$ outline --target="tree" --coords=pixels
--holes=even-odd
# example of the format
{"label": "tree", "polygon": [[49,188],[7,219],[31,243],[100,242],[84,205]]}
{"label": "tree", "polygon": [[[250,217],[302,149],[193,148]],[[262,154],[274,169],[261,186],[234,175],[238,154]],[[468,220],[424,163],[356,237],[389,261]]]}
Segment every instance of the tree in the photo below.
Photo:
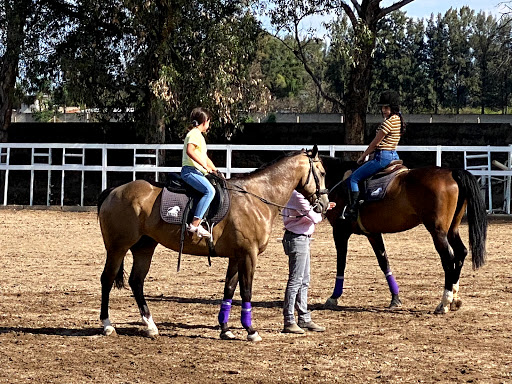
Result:
{"label": "tree", "polygon": [[0,70],[0,142],[7,142],[7,130],[10,124],[12,113],[14,90],[18,73],[18,65],[24,44],[25,36],[25,31],[33,5],[32,0],[16,0],[11,1],[5,0],[0,3],[0,23],[1,43],[0,47],[2,56],[2,60]]}
{"label": "tree", "polygon": [[[345,131],[345,144],[363,144],[370,85],[372,78],[373,56],[376,44],[376,38],[378,31],[378,21],[385,17],[390,13],[413,1],[414,0],[404,0],[398,1],[387,7],[381,7],[381,0],[344,1],[335,2],[318,0],[297,0],[292,2],[284,0],[273,0],[274,7],[269,11],[272,23],[279,31],[286,31],[295,37],[297,45],[294,55],[304,64],[306,70],[313,78],[322,96],[327,100],[340,107],[344,110],[346,118]],[[300,37],[301,22],[308,16],[316,14],[324,14],[333,11],[346,14],[352,26],[353,34],[353,39],[350,51],[347,57],[351,59],[351,64],[346,91],[341,100],[327,91],[320,80],[314,75],[304,54],[302,41],[308,40]]]}
{"label": "tree", "polygon": [[417,21],[406,17],[405,12],[395,11],[379,22],[379,33],[374,58],[374,73],[371,90],[371,105],[375,105],[382,90],[391,89],[399,92],[402,100],[401,104],[405,111],[412,113],[423,111],[428,108],[428,103],[424,103],[428,98],[428,92],[426,68],[425,41],[425,31],[423,19]]}
{"label": "tree", "polygon": [[21,68],[23,69],[24,85],[29,89],[37,90],[40,85],[38,76],[33,74],[45,72],[44,59],[65,34],[65,27],[74,10],[71,2],[64,0],[2,0],[0,4],[0,53],[2,58],[0,72],[0,141],[7,141],[7,130],[10,124],[16,84]]}
{"label": "tree", "polygon": [[134,120],[138,123],[148,142],[164,142],[166,127],[172,127],[170,133],[176,138],[192,108],[201,105],[213,111],[217,121],[224,123],[236,123],[238,114],[256,104],[261,86],[251,65],[256,52],[258,36],[261,32],[258,22],[245,9],[241,1],[235,0],[157,0],[141,3],[135,0],[118,0],[106,3],[99,0],[84,0],[80,5],[80,19],[74,30],[59,48],[53,60],[56,69],[63,73],[70,95],[85,104],[97,107],[110,114],[114,109],[130,107],[134,109]]}
{"label": "tree", "polygon": [[458,11],[453,9],[448,10],[444,17],[445,22],[448,29],[448,44],[449,70],[452,75],[449,82],[448,105],[458,115],[461,108],[466,105],[474,83],[472,57],[473,59],[472,50],[468,38],[472,33],[472,25],[474,13],[469,7],[465,6]]}
{"label": "tree", "polygon": [[432,87],[431,98],[433,113],[438,114],[440,107],[445,104],[447,89],[447,85],[449,82],[449,68],[448,45],[448,29],[440,13],[435,18],[433,13],[427,23],[426,31],[427,45],[426,49],[427,55],[427,72]]}

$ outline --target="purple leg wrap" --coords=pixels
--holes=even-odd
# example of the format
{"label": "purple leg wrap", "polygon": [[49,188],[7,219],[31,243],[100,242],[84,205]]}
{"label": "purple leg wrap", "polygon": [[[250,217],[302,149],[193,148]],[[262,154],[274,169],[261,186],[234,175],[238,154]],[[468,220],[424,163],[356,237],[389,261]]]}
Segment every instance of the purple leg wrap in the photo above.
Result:
{"label": "purple leg wrap", "polygon": [[243,327],[247,329],[247,328],[252,327],[252,309],[251,302],[242,302],[241,317],[241,323]]}
{"label": "purple leg wrap", "polygon": [[232,300],[230,299],[226,299],[228,300],[223,300],[221,306],[220,311],[218,316],[219,324],[223,324],[228,322],[231,308]]}
{"label": "purple leg wrap", "polygon": [[337,299],[338,298],[342,295],[343,292],[344,276],[337,276],[336,278],[334,290],[332,296],[332,297]]}
{"label": "purple leg wrap", "polygon": [[390,270],[388,270],[385,275],[386,275],[386,279],[388,283],[390,291],[393,294],[398,294],[399,292],[399,288],[397,283]]}

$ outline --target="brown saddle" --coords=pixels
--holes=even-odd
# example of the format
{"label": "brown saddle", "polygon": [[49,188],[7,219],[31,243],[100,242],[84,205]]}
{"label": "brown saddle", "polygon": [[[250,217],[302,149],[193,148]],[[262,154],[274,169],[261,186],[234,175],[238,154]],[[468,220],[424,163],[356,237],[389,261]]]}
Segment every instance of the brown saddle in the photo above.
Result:
{"label": "brown saddle", "polygon": [[374,180],[380,178],[398,171],[402,169],[408,169],[407,167],[403,165],[403,161],[401,160],[393,160],[388,166],[371,177],[370,176],[370,180]]}

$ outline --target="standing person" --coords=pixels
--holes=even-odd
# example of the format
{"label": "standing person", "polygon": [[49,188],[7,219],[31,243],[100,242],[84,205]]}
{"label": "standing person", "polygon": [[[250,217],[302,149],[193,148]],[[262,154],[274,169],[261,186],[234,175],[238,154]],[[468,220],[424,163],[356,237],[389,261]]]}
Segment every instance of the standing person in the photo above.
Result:
{"label": "standing person", "polygon": [[191,113],[190,118],[191,123],[190,130],[186,136],[184,143],[182,158],[182,165],[181,176],[184,181],[199,192],[203,194],[196,207],[193,220],[187,227],[188,231],[195,233],[200,237],[211,237],[211,233],[200,224],[209,206],[215,195],[215,190],[205,175],[211,172],[217,171],[216,167],[207,155],[207,149],[205,140],[203,134],[206,133],[210,125],[210,115],[208,111],[200,107],[196,107]]}
{"label": "standing person", "polygon": [[[308,290],[310,279],[310,241],[316,225],[322,220],[322,214],[315,212],[306,198],[294,190],[283,212],[283,219],[285,227],[285,233],[282,241],[285,253],[289,258],[289,275],[286,288],[283,308],[284,322],[283,332],[301,334],[306,330],[320,332],[324,332],[325,328],[314,323],[311,319],[311,314],[308,310],[307,305]],[[298,311],[298,325],[295,320],[294,309]],[[330,201],[328,209],[332,209],[336,204]]]}
{"label": "standing person", "polygon": [[[359,191],[358,181],[366,179],[383,169],[393,161],[399,159],[396,149],[402,134],[405,132],[405,122],[401,114],[399,97],[398,93],[391,91],[384,91],[381,95],[377,105],[381,108],[381,113],[384,120],[376,131],[376,135],[368,147],[358,159],[357,162],[361,166],[352,173],[347,180],[349,186],[348,203],[342,214],[342,219],[357,220]],[[363,164],[367,156],[374,154],[372,159]]]}

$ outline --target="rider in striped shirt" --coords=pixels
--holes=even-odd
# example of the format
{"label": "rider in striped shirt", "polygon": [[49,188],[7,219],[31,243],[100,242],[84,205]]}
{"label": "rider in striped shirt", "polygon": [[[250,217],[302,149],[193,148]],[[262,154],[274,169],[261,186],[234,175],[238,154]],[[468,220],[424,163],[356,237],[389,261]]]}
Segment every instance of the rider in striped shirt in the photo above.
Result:
{"label": "rider in striped shirt", "polygon": [[[357,163],[362,165],[351,174],[347,180],[349,187],[348,203],[342,215],[342,219],[357,220],[357,212],[359,193],[359,181],[368,178],[386,167],[391,161],[399,159],[396,149],[400,139],[401,135],[405,130],[405,122],[400,112],[399,101],[399,95],[393,91],[386,91],[381,94],[380,100],[377,105],[381,107],[381,113],[385,120],[377,129],[375,137],[357,161]],[[371,154],[375,154],[372,159],[363,164],[366,158]]]}

